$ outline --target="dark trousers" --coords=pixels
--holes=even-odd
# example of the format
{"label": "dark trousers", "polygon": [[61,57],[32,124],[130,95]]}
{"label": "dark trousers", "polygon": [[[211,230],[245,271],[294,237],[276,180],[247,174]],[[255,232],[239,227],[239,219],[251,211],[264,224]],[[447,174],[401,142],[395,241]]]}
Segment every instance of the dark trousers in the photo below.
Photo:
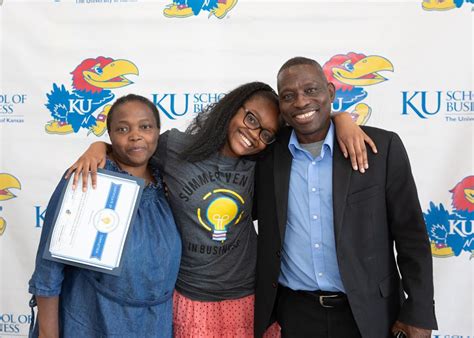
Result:
{"label": "dark trousers", "polygon": [[278,298],[276,311],[277,319],[281,327],[282,338],[302,338],[306,337],[317,338],[361,338],[360,334],[349,305],[347,301],[341,301],[334,307],[323,307],[320,303],[318,295],[299,291],[294,291],[280,285],[278,291]]}

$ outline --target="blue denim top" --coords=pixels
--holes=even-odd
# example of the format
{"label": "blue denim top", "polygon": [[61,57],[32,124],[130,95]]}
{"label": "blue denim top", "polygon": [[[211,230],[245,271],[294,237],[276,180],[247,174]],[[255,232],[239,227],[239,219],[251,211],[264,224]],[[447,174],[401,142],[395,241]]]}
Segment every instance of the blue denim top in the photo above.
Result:
{"label": "blue denim top", "polygon": [[[122,258],[123,269],[119,277],[50,261],[42,258],[48,236],[52,228],[55,211],[58,208],[60,193],[68,181],[61,179],[48,205],[36,260],[36,267],[29,284],[29,292],[37,296],[60,296],[60,305],[59,314],[61,335],[65,337],[102,337],[110,335],[122,337],[172,337],[172,295],[177,276],[181,254],[181,240],[174,221],[172,213],[165,196],[159,171],[155,171],[154,176],[157,183],[149,185],[144,189],[129,237],[125,245]],[[114,162],[107,160],[106,169],[123,173]]]}

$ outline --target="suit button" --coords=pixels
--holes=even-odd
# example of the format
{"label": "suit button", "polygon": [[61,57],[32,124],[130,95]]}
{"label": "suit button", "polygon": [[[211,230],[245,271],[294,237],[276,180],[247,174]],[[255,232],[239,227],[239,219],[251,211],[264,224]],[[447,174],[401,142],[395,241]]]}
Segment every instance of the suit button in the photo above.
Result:
{"label": "suit button", "polygon": [[275,283],[272,283],[272,287],[275,288],[277,288],[278,284],[277,286],[277,283],[273,282]]}
{"label": "suit button", "polygon": [[281,256],[281,252],[279,249],[276,253],[276,255],[279,259]]}

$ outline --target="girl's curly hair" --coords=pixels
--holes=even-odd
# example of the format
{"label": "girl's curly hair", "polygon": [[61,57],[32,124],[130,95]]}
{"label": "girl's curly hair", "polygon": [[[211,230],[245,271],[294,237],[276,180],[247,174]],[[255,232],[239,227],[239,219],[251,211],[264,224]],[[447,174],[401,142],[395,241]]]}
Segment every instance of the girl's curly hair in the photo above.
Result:
{"label": "girl's curly hair", "polygon": [[186,133],[190,140],[188,144],[181,153],[180,157],[185,160],[192,162],[202,161],[223,148],[227,140],[228,132],[228,127],[231,120],[241,107],[250,99],[254,97],[263,97],[274,103],[278,108],[278,97],[275,91],[267,84],[260,82],[250,82],[242,85],[229,92],[218,102],[205,108],[193,121],[186,131]]}

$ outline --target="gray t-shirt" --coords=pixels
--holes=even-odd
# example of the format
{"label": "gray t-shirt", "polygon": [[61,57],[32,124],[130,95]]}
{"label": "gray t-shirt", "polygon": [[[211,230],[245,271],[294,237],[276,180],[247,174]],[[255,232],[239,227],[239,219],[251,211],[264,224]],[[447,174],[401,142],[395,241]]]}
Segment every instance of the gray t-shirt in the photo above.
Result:
{"label": "gray t-shirt", "polygon": [[324,143],[324,139],[320,141],[311,143],[305,143],[307,144],[301,143],[300,142],[300,146],[304,149],[311,153],[311,156],[312,154],[313,158],[316,158],[321,154],[321,150]]}
{"label": "gray t-shirt", "polygon": [[192,163],[181,160],[178,156],[188,139],[184,133],[174,129],[160,136],[158,149],[154,160],[157,161],[169,190],[169,197],[175,219],[181,234],[183,247],[181,263],[176,288],[181,293],[192,300],[211,301],[240,298],[254,293],[257,240],[251,216],[254,184],[254,173],[255,161],[225,157],[217,153],[203,161]]}

